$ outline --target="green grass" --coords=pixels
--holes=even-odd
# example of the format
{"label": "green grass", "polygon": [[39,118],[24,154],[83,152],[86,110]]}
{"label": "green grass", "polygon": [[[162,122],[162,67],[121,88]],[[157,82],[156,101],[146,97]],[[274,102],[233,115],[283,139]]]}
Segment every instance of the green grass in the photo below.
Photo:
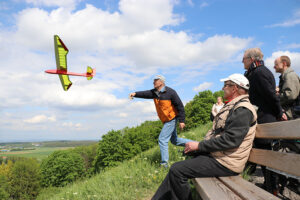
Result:
{"label": "green grass", "polygon": [[[93,177],[88,179],[79,181],[62,188],[48,188],[42,191],[36,200],[117,200],[128,200],[137,199],[146,200],[150,199],[168,172],[168,170],[159,166],[160,158],[160,154],[159,147],[157,146],[145,152],[144,152],[132,159],[121,163],[119,166],[111,168],[101,172]],[[199,127],[193,130],[179,135],[180,137],[184,137],[196,140],[201,140],[212,124],[211,123]],[[185,159],[182,155],[183,147],[179,147],[169,144],[170,164]]]}
{"label": "green grass", "polygon": [[31,158],[35,158],[40,161],[45,158],[53,152],[57,150],[61,150],[71,148],[69,147],[39,147],[33,150],[29,150],[17,151],[10,152],[0,153],[0,157],[22,157]]}

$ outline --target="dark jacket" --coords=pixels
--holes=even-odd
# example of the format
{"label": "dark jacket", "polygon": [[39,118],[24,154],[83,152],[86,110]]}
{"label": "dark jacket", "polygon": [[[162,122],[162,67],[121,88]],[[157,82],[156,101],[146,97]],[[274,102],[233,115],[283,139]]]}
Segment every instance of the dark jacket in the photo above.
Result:
{"label": "dark jacket", "polygon": [[[258,123],[267,122],[271,122],[276,121],[276,118],[281,118],[283,113],[282,110],[279,99],[276,95],[276,88],[275,79],[271,71],[266,67],[264,65],[263,61],[260,61],[257,67],[253,62],[248,71],[245,72],[245,75],[248,79],[250,84],[249,95],[250,102],[254,105],[258,107]],[[266,117],[268,119],[262,119]],[[273,121],[272,116],[274,119]]]}
{"label": "dark jacket", "polygon": [[159,92],[155,89],[143,91],[137,91],[135,97],[140,98],[150,99],[154,99],[154,102],[156,107],[157,113],[160,119],[163,123],[170,121],[176,117],[178,118],[179,122],[184,123],[185,121],[185,113],[183,104],[176,92],[176,91],[169,87],[165,86],[164,90]]}

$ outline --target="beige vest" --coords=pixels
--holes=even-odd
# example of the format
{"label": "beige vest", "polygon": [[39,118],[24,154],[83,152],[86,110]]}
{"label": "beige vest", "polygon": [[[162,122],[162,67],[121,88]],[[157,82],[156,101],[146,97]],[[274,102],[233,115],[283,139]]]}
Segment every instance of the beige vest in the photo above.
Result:
{"label": "beige vest", "polygon": [[[217,134],[211,134],[216,130],[220,128],[224,130],[226,120],[232,108],[236,109],[240,107],[244,107],[248,109],[252,112],[253,116],[253,121],[254,125],[250,127],[250,128],[244,139],[238,148],[231,149],[224,151],[211,152],[211,155],[220,163],[224,166],[233,171],[238,173],[242,172],[248,159],[252,146],[255,135],[256,127],[256,123],[257,115],[255,110],[249,100],[249,95],[242,95],[235,98],[230,102],[225,105],[216,116],[213,122],[213,129],[206,134],[205,140],[209,139],[213,137],[218,137],[225,132],[223,131]],[[237,104],[235,103],[240,102]]]}

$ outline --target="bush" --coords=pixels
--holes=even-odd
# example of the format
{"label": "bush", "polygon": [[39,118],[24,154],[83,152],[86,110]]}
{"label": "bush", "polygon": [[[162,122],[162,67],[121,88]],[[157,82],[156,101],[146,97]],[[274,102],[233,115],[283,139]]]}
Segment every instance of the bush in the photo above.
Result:
{"label": "bush", "polygon": [[2,175],[0,175],[0,200],[4,200],[9,199],[9,195],[10,196],[8,192],[9,186],[8,181],[6,176]]}
{"label": "bush", "polygon": [[121,130],[113,130],[102,136],[102,140],[98,144],[97,155],[95,159],[94,166],[95,171],[97,172],[106,167],[119,165],[119,163],[129,159],[141,152],[147,150],[157,144],[157,139],[163,124],[159,121],[147,121],[139,126],[131,128],[127,127]]}
{"label": "bush", "polygon": [[63,186],[76,180],[84,176],[85,169],[84,164],[83,158],[77,153],[73,151],[55,151],[46,159],[42,162],[41,166],[42,186],[48,187],[49,186],[57,186],[55,187]]}
{"label": "bush", "polygon": [[6,165],[5,162],[2,162],[0,166],[0,175],[2,175],[8,177],[9,177],[10,173],[11,175],[11,170],[13,166],[13,162],[10,160],[8,160]]}
{"label": "bush", "polygon": [[10,196],[14,199],[35,199],[37,196],[39,192],[40,188],[40,181],[39,166],[38,162],[34,159],[30,159],[26,159],[20,160],[14,163],[9,180],[10,189],[9,190]]}
{"label": "bush", "polygon": [[93,164],[97,154],[97,148],[98,146],[96,142],[95,144],[87,146],[83,146],[77,147],[74,149],[73,149],[69,151],[73,151],[77,153],[82,157],[84,161],[85,173],[86,176],[90,176],[92,175],[94,171]]}
{"label": "bush", "polygon": [[210,120],[210,115],[213,104],[216,103],[216,100],[218,96],[224,97],[223,96],[223,91],[218,91],[213,94],[211,91],[207,90],[208,91],[199,92],[197,96],[196,94],[192,101],[188,102],[185,107],[186,119],[186,130],[191,130],[189,129],[194,128],[200,125],[208,123]]}

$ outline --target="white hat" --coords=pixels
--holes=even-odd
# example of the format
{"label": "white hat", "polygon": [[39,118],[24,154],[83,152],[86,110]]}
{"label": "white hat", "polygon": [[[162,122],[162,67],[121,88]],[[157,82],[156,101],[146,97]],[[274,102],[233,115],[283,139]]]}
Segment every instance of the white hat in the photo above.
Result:
{"label": "white hat", "polygon": [[220,80],[221,82],[230,81],[234,82],[235,83],[239,86],[247,90],[249,90],[249,82],[247,78],[244,75],[240,74],[236,74],[238,73],[234,74],[233,74],[226,78]]}
{"label": "white hat", "polygon": [[165,77],[161,75],[156,75],[154,78],[154,80],[160,79],[161,81],[165,82]]}

